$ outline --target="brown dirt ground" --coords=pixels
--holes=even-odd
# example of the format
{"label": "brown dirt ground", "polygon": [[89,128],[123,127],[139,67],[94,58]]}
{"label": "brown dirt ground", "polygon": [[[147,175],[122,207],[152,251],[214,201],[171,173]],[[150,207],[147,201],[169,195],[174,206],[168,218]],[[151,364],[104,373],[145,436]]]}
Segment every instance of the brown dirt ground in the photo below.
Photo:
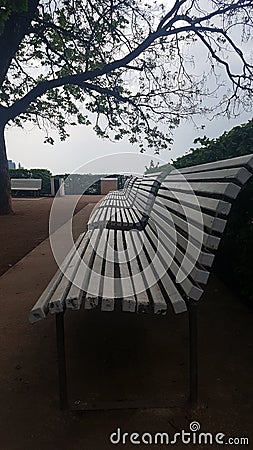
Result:
{"label": "brown dirt ground", "polygon": [[[9,216],[0,216],[0,246],[1,250],[0,271],[0,276],[7,270],[35,247],[48,237],[48,228],[49,214],[53,199],[51,198],[33,198],[29,199],[25,198],[15,198],[13,201],[13,214]],[[76,208],[75,213],[81,210],[87,203],[87,199],[81,197]],[[64,224],[64,218],[61,223]]]}
{"label": "brown dirt ground", "polygon": [[[115,448],[135,448],[134,444],[115,445],[109,444],[109,435],[119,427],[125,432],[167,432],[171,434],[182,429],[189,430],[189,421],[194,420],[200,422],[202,432],[220,432],[234,437],[249,436],[250,442],[249,446],[237,445],[228,446],[232,448],[253,448],[253,364],[252,313],[216,277],[212,277],[200,304],[199,351],[200,402],[197,409],[190,411],[186,404],[188,356],[187,351],[187,315],[176,316],[172,313],[162,317],[130,314],[88,312],[83,310],[66,315],[68,365],[71,399],[83,399],[95,401],[128,400],[139,398],[150,405],[155,397],[167,399],[169,408],[159,409],[90,412],[82,413],[61,412],[58,407],[54,322],[51,318],[32,326],[28,323],[27,314],[23,312],[23,300],[18,298],[16,312],[8,302],[1,306],[0,323],[1,336],[0,349],[0,450],[103,450]],[[40,200],[15,201],[15,216],[0,219],[1,269],[5,268],[19,259],[47,235],[47,221],[50,204],[49,198]],[[169,448],[165,445],[137,445],[137,448]],[[216,445],[189,445],[188,448],[221,448]],[[187,445],[180,444],[175,448],[186,449]]]}

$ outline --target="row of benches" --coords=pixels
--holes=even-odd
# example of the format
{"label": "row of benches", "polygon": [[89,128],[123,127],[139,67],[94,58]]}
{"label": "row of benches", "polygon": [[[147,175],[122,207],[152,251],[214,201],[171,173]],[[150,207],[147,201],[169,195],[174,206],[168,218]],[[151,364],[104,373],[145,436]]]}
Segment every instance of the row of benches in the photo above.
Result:
{"label": "row of benches", "polygon": [[[150,312],[163,315],[172,307],[176,313],[189,311],[190,335],[190,395],[192,403],[197,401],[197,358],[196,345],[197,335],[196,308],[199,300],[203,293],[203,286],[207,283],[211,267],[224,230],[232,202],[237,196],[241,188],[253,174],[253,155],[247,155],[242,157],[186,168],[179,171],[172,167],[166,172],[156,172],[140,177],[130,177],[123,191],[111,192],[97,204],[90,217],[88,231],[80,236],[71,252],[67,255],[59,270],[30,312],[30,319],[32,323],[47,316],[48,312],[56,314],[59,355],[65,359],[63,322],[65,309],[79,310],[83,304],[85,309],[99,308],[103,311]],[[60,363],[61,404],[66,407],[67,401],[66,385],[61,381],[66,379],[65,360]]]}

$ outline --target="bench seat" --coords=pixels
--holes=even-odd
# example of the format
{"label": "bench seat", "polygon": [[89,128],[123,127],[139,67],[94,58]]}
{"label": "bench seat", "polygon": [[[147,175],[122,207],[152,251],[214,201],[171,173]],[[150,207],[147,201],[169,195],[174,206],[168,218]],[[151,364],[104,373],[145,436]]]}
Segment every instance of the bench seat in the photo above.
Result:
{"label": "bench seat", "polygon": [[[30,314],[30,321],[34,322],[46,316],[50,311],[52,314],[62,312],[66,308],[79,310],[83,302],[85,309],[101,308],[102,311],[111,311],[115,310],[130,312],[152,312],[156,314],[165,314],[171,303],[176,313],[186,311],[186,304],[170,277],[163,268],[164,275],[157,284],[157,276],[155,267],[150,261],[155,252],[148,238],[148,233],[143,242],[143,236],[136,230],[131,230],[126,232],[121,230],[95,229],[81,235],[76,244],[76,252],[71,251],[62,266],[65,276],[59,269],[48,289],[42,295]],[[146,286],[145,269],[148,265],[148,276],[153,278],[153,286]],[[136,250],[142,246],[141,251],[136,258]]]}

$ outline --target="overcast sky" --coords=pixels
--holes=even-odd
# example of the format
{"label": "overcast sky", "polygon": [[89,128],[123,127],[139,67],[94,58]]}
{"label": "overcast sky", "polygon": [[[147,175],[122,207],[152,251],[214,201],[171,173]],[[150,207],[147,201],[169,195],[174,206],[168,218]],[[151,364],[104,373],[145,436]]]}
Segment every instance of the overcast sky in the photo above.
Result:
{"label": "overcast sky", "polygon": [[[137,173],[143,173],[145,165],[149,165],[151,159],[157,159],[151,151],[141,155],[137,147],[130,145],[127,140],[114,143],[97,137],[91,127],[79,126],[69,128],[70,137],[64,142],[60,142],[55,133],[55,145],[44,144],[45,133],[39,130],[32,125],[26,125],[25,129],[10,127],[6,132],[8,157],[26,168],[47,168],[54,174],[75,172],[84,173],[90,172],[95,173],[122,173],[126,172]],[[168,162],[185,153],[193,146],[193,141],[196,137],[205,135],[210,138],[217,137],[235,126],[247,122],[253,115],[244,113],[235,119],[229,120],[223,117],[210,121],[206,118],[197,118],[196,121],[199,128],[195,128],[191,122],[181,124],[174,134],[174,144],[171,151],[162,151],[158,159],[161,163]],[[195,53],[196,59],[196,73],[201,74],[205,69],[207,58],[206,52],[202,44],[196,43],[193,47],[189,47],[190,54]],[[238,70],[238,60],[232,52],[229,56],[234,70]],[[252,49],[252,38],[246,45],[246,52],[250,53]],[[174,1],[166,0],[166,4],[170,6]],[[199,127],[204,124],[204,131]],[[235,37],[240,39],[240,33]]]}
{"label": "overcast sky", "polygon": [[25,130],[13,127],[8,129],[6,134],[7,136],[8,158],[20,163],[26,168],[47,168],[54,174],[73,172],[80,168],[79,173],[99,173],[128,172],[143,173],[146,164],[148,166],[151,159],[159,161],[163,163],[182,155],[192,146],[194,138],[205,134],[210,138],[217,137],[225,131],[230,129],[235,126],[247,122],[252,116],[245,113],[236,119],[227,120],[226,118],[221,118],[211,121],[200,119],[198,121],[199,125],[203,124],[207,125],[204,130],[196,129],[192,123],[185,123],[181,124],[174,134],[174,144],[171,151],[162,151],[159,157],[155,157],[152,152],[148,152],[143,155],[140,154],[138,148],[133,146],[126,141],[119,142],[114,144],[109,141],[98,138],[90,127],[81,126],[69,128],[70,136],[65,142],[60,142],[57,138],[54,146],[43,143],[44,137],[44,133],[32,126],[26,126]]}

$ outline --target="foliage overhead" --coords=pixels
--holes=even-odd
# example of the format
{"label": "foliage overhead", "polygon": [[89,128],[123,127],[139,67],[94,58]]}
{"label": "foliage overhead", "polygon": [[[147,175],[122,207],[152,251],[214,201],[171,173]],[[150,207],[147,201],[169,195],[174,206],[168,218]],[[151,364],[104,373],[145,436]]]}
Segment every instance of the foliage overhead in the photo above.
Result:
{"label": "foliage overhead", "polygon": [[79,124],[90,125],[94,116],[93,128],[98,135],[117,141],[126,136],[131,143],[138,143],[141,151],[148,147],[158,150],[171,145],[171,130],[177,126],[181,118],[209,112],[238,114],[241,108],[250,109],[252,93],[252,67],[249,54],[249,43],[252,27],[252,0],[166,0],[163,5],[160,1],[117,0],[0,0],[0,112],[4,123],[11,121],[20,126],[28,119],[47,131],[45,141],[54,143],[49,131],[51,126],[57,128],[63,141],[67,136],[66,126]]}
{"label": "foliage overhead", "polygon": [[28,6],[27,0],[0,0],[0,32],[2,33],[4,29],[5,23],[10,17],[13,13],[24,12],[27,10]]}
{"label": "foliage overhead", "polygon": [[241,156],[248,154],[253,153],[253,118],[247,123],[233,128],[228,132],[225,131],[219,138],[210,139],[205,136],[203,138],[199,137],[194,140],[194,143],[201,143],[201,148],[191,148],[189,153],[176,159],[172,164],[178,169],[195,165],[200,164]]}
{"label": "foliage overhead", "polygon": [[[244,301],[253,308],[253,288],[252,265],[253,241],[253,179],[251,179],[243,188],[230,213],[224,236],[221,242],[215,263],[216,271],[219,277],[226,281],[231,290],[231,286],[238,293],[238,298]],[[224,132],[219,138],[210,139],[206,137],[195,139],[194,143],[201,143],[201,148],[190,149],[190,153],[178,158],[173,162],[173,166],[178,169],[191,166],[240,156],[253,153],[253,119],[247,123],[233,128],[228,132]],[[168,165],[160,166],[160,170],[168,170]],[[151,168],[149,171],[155,170]]]}

